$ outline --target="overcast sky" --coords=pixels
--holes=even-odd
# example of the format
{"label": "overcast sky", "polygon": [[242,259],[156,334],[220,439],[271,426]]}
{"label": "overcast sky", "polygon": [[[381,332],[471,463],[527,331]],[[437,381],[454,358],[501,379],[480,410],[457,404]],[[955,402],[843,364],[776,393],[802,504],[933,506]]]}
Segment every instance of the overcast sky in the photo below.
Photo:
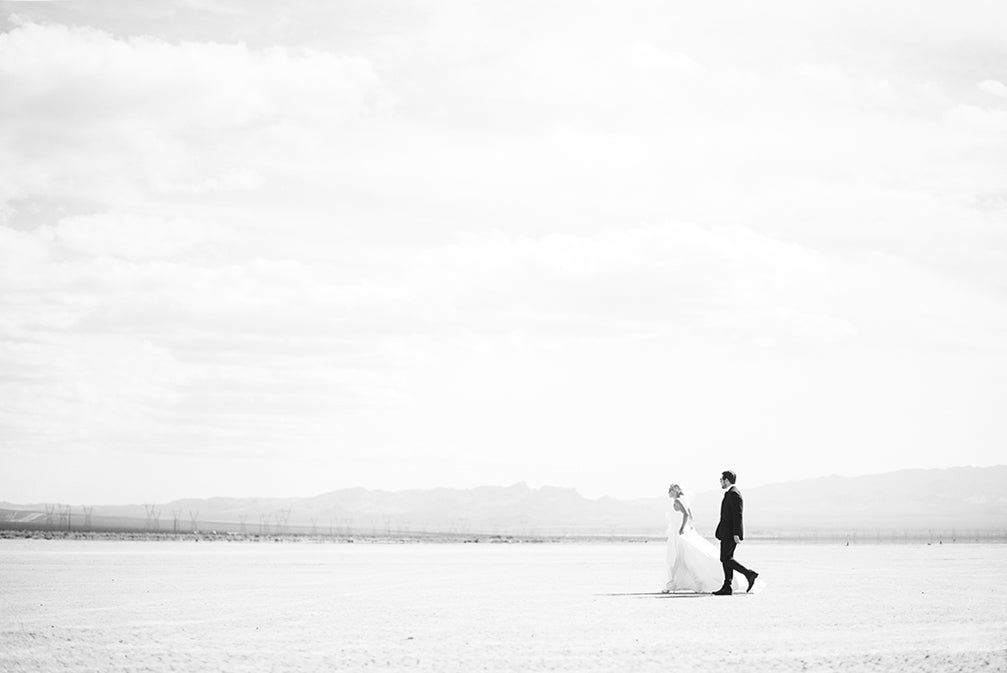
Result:
{"label": "overcast sky", "polygon": [[441,2],[199,0],[151,2],[0,2],[0,501],[110,504],[214,496],[309,496],[349,486],[391,489],[514,484],[572,486],[588,497],[660,497],[671,480],[700,491],[716,488],[720,470],[735,469],[742,487],[814,476],[1004,462],[1007,377],[1007,3],[989,2]]}

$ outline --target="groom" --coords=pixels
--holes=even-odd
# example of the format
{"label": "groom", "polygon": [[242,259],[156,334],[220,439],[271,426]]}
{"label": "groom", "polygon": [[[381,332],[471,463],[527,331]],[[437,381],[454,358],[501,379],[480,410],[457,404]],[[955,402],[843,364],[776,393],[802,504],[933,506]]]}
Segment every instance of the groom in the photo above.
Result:
{"label": "groom", "polygon": [[736,547],[744,538],[742,515],[743,511],[743,500],[740,492],[735,486],[737,478],[734,471],[723,471],[720,481],[721,487],[725,492],[722,502],[720,520],[715,534],[720,543],[720,559],[723,566],[725,579],[722,588],[712,593],[716,595],[731,595],[734,570],[743,574],[748,580],[747,592],[751,590],[759,573],[745,568],[733,558]]}

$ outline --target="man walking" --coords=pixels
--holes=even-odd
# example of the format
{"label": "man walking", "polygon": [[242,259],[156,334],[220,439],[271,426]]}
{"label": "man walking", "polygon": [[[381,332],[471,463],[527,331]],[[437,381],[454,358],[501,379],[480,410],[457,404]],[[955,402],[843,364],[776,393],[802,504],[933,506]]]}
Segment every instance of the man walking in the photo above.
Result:
{"label": "man walking", "polygon": [[715,534],[720,543],[720,559],[723,566],[725,579],[722,588],[712,593],[716,595],[731,595],[734,572],[736,570],[744,575],[748,581],[747,591],[751,591],[759,574],[754,571],[747,569],[734,559],[734,553],[737,546],[744,539],[743,518],[743,498],[735,485],[737,477],[733,471],[723,471],[720,481],[721,487],[725,492],[722,502],[720,520]]}

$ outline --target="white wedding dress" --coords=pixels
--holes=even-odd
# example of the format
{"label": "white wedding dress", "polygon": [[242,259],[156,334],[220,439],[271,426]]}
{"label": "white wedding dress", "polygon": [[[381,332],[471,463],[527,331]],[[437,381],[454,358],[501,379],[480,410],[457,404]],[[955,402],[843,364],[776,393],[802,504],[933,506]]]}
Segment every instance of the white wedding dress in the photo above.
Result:
{"label": "white wedding dress", "polygon": [[[698,533],[692,524],[691,514],[683,532],[679,535],[682,519],[682,513],[674,509],[666,514],[669,520],[666,566],[666,580],[664,592],[689,592],[710,593],[721,588],[724,581],[723,567],[719,559],[719,547],[713,544]],[[745,593],[748,585],[747,578],[735,571],[732,584],[733,591],[737,593]],[[766,584],[757,578],[751,593],[758,593]],[[691,512],[688,504],[680,500],[680,504]]]}

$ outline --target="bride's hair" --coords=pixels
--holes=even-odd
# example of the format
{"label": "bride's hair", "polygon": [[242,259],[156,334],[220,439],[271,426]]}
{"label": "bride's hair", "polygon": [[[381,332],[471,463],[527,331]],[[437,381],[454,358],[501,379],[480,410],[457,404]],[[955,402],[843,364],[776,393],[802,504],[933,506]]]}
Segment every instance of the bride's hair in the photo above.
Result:
{"label": "bride's hair", "polygon": [[669,487],[669,491],[673,490],[671,489],[676,489],[680,494],[684,494],[684,490],[680,485],[676,483],[672,483]]}

